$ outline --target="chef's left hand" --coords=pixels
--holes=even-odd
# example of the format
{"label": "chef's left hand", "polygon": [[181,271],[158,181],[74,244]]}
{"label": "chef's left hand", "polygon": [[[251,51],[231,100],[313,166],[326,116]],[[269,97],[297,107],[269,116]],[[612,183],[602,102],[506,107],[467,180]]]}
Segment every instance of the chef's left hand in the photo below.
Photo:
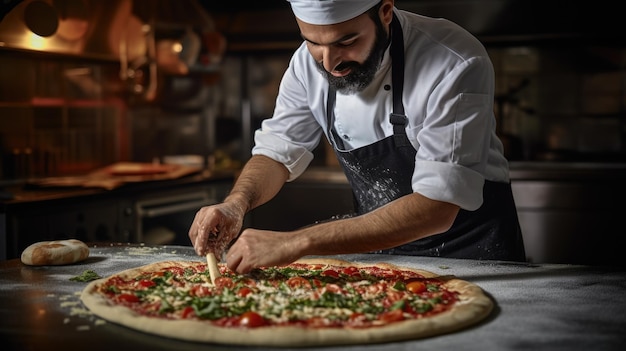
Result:
{"label": "chef's left hand", "polygon": [[247,273],[254,268],[272,266],[286,265],[300,258],[299,251],[296,249],[297,235],[291,232],[281,232],[253,229],[250,228],[243,231],[239,237],[229,250],[226,256],[226,261],[228,268],[241,274]]}
{"label": "chef's left hand", "polygon": [[244,211],[233,202],[225,202],[223,203],[202,207],[196,214],[189,231],[189,238],[194,247],[197,254],[203,256],[211,252],[220,260],[229,243],[235,238],[242,226]]}

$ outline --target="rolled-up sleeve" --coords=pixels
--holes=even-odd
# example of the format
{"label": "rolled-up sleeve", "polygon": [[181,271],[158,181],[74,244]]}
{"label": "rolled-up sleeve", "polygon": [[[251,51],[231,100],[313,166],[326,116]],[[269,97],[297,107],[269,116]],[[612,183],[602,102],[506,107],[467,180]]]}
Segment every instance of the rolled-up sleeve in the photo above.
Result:
{"label": "rolled-up sleeve", "polygon": [[255,132],[255,146],[252,151],[252,155],[263,155],[272,159],[285,165],[289,172],[289,177],[287,181],[293,181],[303,173],[313,159],[313,154],[305,147],[287,141],[278,136],[271,133],[264,132],[261,128]]}
{"label": "rolled-up sleeve", "polygon": [[416,157],[415,169],[412,180],[413,190],[427,197],[456,204],[466,210],[477,210],[482,204],[482,192],[489,155],[493,124],[493,114],[492,85],[493,74],[490,64],[482,58],[475,58],[464,62],[453,70],[436,86],[429,99],[423,124],[414,130],[413,138],[418,145]]}
{"label": "rolled-up sleeve", "polygon": [[481,206],[483,199],[482,194],[482,190],[484,183],[484,179],[482,175],[468,168],[455,164],[421,160],[416,162],[416,169],[420,169],[414,173],[412,181],[414,191],[429,198],[455,204],[466,210],[476,210]]}

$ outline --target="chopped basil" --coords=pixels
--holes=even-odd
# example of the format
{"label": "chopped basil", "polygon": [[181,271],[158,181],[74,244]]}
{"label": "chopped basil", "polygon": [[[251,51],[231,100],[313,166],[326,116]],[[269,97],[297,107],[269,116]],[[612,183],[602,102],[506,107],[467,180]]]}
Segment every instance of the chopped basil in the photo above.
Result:
{"label": "chopped basil", "polygon": [[396,301],[390,308],[391,312],[392,311],[399,309],[404,309],[405,305],[405,300],[398,300],[400,301]]}
{"label": "chopped basil", "polygon": [[158,285],[164,285],[167,281],[168,280],[164,277],[156,277],[151,280]]}
{"label": "chopped basil", "polygon": [[432,292],[438,292],[440,290],[438,285],[430,283],[428,283],[427,285],[426,283],[427,291]]}
{"label": "chopped basil", "polygon": [[199,318],[215,320],[226,316],[226,312],[221,306],[215,299],[203,298],[201,299],[197,299],[193,301],[192,306],[196,314]]}
{"label": "chopped basil", "polygon": [[410,304],[413,309],[414,310],[419,313],[425,313],[433,309],[433,305],[430,302],[421,300],[416,300],[418,301],[412,301],[412,303]]}
{"label": "chopped basil", "polygon": [[400,291],[405,291],[406,289],[406,285],[405,283],[401,281],[397,281],[393,286],[393,289]]}
{"label": "chopped basil", "polygon": [[121,292],[119,288],[117,286],[113,285],[108,285],[105,289],[105,291],[115,294],[119,294]]}
{"label": "chopped basil", "polygon": [[82,282],[86,282],[102,278],[98,274],[91,270],[84,270],[80,275],[73,277],[72,277],[68,280],[73,281]]}
{"label": "chopped basil", "polygon": [[174,311],[174,307],[165,299],[161,299],[161,304],[158,312],[159,314],[163,314]]}
{"label": "chopped basil", "polygon": [[442,302],[442,300],[441,296],[438,296],[428,299],[428,302],[434,305],[438,304]]}

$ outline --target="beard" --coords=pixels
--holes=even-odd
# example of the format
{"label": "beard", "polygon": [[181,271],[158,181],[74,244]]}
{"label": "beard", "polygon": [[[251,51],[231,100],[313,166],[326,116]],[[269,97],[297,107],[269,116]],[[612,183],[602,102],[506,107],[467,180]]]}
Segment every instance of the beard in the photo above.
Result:
{"label": "beard", "polygon": [[326,78],[331,86],[337,91],[344,94],[352,94],[357,93],[363,90],[372,82],[379,67],[389,42],[387,34],[383,28],[382,23],[376,23],[376,38],[368,56],[362,64],[355,61],[345,62],[340,63],[335,69],[339,71],[349,68],[353,69],[350,74],[342,77],[336,77],[325,70],[322,62],[316,63],[318,69]]}

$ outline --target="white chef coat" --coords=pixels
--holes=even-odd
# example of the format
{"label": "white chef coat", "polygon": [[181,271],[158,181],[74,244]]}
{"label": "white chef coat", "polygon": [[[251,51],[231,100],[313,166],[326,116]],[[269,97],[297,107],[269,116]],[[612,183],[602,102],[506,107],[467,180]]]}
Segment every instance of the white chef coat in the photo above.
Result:
{"label": "white chef coat", "polygon": [[[493,66],[483,45],[467,31],[446,19],[436,19],[394,9],[403,29],[405,60],[403,103],[408,120],[406,129],[408,138],[417,151],[412,179],[412,190],[432,199],[453,203],[467,210],[476,210],[482,203],[482,192],[484,181],[509,182],[508,162],[503,155],[503,147],[495,132],[495,120],[493,112],[494,76]],[[290,172],[289,182],[295,179],[309,166],[321,135],[327,131],[326,104],[328,81],[318,70],[304,42],[295,52],[281,82],[273,117],[263,121],[260,129],[255,132],[255,144],[252,155],[264,155],[284,164]],[[335,127],[348,150],[370,144],[394,133],[388,115],[392,111],[391,62],[388,50],[384,56],[381,68],[374,80],[364,91],[354,95],[337,94],[335,108]]]}

